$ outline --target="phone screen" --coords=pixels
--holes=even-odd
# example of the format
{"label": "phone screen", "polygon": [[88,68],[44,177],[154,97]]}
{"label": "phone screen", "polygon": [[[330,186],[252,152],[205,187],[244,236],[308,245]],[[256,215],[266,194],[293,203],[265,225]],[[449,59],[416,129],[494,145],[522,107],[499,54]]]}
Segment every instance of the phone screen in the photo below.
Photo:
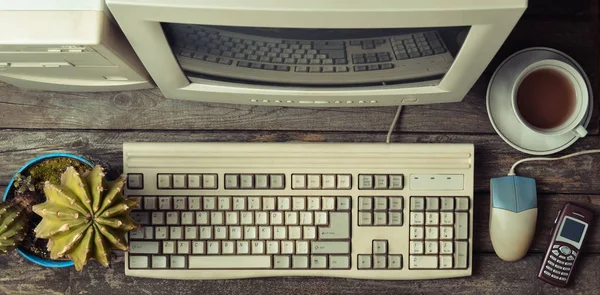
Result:
{"label": "phone screen", "polygon": [[583,232],[585,228],[585,225],[569,218],[566,218],[560,234],[561,237],[568,239],[577,243],[579,243],[582,237]]}

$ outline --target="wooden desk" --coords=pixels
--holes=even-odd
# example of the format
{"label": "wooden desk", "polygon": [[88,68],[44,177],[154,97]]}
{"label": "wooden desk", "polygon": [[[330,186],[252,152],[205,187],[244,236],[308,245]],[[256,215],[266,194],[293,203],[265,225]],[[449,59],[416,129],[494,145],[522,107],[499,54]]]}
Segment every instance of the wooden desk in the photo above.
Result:
{"label": "wooden desk", "polygon": [[[0,294],[201,294],[280,293],[285,294],[386,293],[519,294],[597,294],[600,285],[600,156],[583,156],[560,163],[523,165],[518,171],[521,175],[535,177],[538,184],[539,217],[536,237],[527,258],[515,263],[504,262],[495,256],[488,236],[489,178],[505,175],[513,162],[526,156],[510,147],[497,136],[488,120],[485,104],[485,93],[489,77],[498,64],[510,54],[520,49],[533,46],[548,46],[564,51],[580,62],[594,83],[594,92],[598,94],[598,49],[597,40],[598,24],[598,4],[592,0],[550,1],[532,0],[528,11],[481,79],[461,103],[406,107],[395,132],[394,142],[461,143],[474,143],[476,147],[475,246],[473,277],[430,281],[375,281],[320,278],[276,278],[222,281],[171,281],[124,277],[123,263],[117,260],[109,270],[93,262],[80,272],[70,269],[49,269],[38,267],[14,253],[0,258]],[[29,159],[50,152],[64,151],[80,154],[120,172],[122,164],[122,142],[197,141],[278,142],[291,140],[325,142],[383,142],[395,112],[395,107],[331,109],[260,107],[198,103],[165,99],[158,90],[119,93],[75,94],[26,91],[0,83],[0,183],[3,191],[12,174]],[[568,200],[592,209],[596,216],[572,285],[566,289],[556,288],[537,280],[535,276],[554,219],[559,208]],[[600,147],[598,110],[589,127],[591,133],[563,153]],[[595,99],[596,110],[600,103]]]}

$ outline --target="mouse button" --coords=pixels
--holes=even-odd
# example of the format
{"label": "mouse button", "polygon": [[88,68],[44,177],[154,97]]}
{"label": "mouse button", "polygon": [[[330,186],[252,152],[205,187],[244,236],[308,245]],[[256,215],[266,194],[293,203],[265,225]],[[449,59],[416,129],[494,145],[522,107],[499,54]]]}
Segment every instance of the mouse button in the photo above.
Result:
{"label": "mouse button", "polygon": [[517,208],[517,201],[515,191],[515,184],[513,176],[504,176],[506,177],[493,178],[491,179],[492,201],[492,207],[495,208],[508,210],[514,212]]}
{"label": "mouse button", "polygon": [[535,179],[531,178],[523,177],[516,177],[515,180],[516,193],[517,197],[516,212],[520,212],[531,209],[537,208],[537,199],[536,184]]}

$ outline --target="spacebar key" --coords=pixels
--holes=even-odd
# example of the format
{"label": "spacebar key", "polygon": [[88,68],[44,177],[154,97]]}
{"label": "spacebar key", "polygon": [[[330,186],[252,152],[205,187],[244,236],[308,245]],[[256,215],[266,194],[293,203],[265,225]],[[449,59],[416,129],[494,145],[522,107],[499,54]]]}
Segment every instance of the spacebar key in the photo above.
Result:
{"label": "spacebar key", "polygon": [[225,256],[212,255],[208,256],[189,256],[189,268],[204,269],[260,269],[271,268],[271,256],[267,255],[229,255]]}

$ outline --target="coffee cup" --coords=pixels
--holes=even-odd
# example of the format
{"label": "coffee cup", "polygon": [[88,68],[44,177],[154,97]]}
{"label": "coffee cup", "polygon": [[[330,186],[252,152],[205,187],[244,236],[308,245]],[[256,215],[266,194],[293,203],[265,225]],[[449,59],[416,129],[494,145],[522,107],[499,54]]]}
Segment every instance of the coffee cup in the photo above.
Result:
{"label": "coffee cup", "polygon": [[548,59],[536,62],[525,68],[518,76],[512,90],[512,109],[520,123],[533,132],[546,136],[557,136],[571,133],[579,138],[587,135],[587,131],[583,125],[583,121],[588,111],[589,103],[589,93],[584,79],[577,69],[566,63],[558,60]]}

